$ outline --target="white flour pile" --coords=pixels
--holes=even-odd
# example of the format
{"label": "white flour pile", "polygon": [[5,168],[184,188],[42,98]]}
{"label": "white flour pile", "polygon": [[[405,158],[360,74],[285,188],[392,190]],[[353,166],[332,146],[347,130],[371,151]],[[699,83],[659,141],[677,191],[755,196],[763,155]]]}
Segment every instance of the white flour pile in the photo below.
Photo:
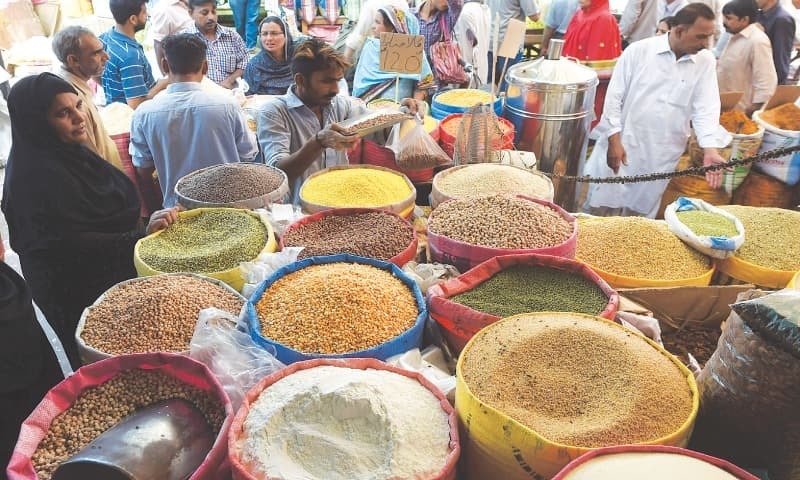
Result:
{"label": "white flour pile", "polygon": [[272,480],[311,480],[424,479],[437,475],[442,469],[449,451],[450,435],[448,417],[433,394],[414,379],[387,371],[354,369],[330,366],[322,366],[297,372],[268,387],[252,405],[244,425],[245,437],[242,454],[243,462],[252,466],[255,475]]}

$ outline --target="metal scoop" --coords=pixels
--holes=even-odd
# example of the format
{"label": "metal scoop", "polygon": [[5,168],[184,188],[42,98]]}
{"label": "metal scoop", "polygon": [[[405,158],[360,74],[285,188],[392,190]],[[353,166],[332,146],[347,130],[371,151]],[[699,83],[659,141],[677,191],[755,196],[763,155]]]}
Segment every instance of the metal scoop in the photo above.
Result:
{"label": "metal scoop", "polygon": [[200,465],[212,447],[214,440],[213,432],[200,411],[188,401],[180,399],[172,399],[157,403],[132,414],[102,434],[78,453],[60,465],[52,475],[52,480],[84,480],[88,479],[119,480],[182,480],[188,478]]}

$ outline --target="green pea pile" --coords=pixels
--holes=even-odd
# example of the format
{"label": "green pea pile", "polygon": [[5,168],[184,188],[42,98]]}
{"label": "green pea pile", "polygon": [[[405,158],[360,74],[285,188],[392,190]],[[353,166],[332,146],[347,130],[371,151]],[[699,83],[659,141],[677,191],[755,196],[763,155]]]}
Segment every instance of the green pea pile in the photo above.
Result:
{"label": "green pea pile", "polygon": [[676,217],[694,233],[699,236],[722,237],[732,238],[738,235],[735,223],[729,218],[717,213],[700,210],[690,210],[684,211],[676,212]]}
{"label": "green pea pile", "polygon": [[609,299],[599,286],[580,275],[571,272],[538,266],[527,266],[519,265],[505,269],[471,290],[454,296],[450,300],[478,311],[500,317],[506,317],[518,314],[545,311],[582,313],[592,315],[599,315],[608,304]]}
{"label": "green pea pile", "polygon": [[242,261],[251,261],[257,257],[268,241],[268,231],[263,223],[245,211],[221,209],[204,211],[197,215],[183,217],[156,236],[149,237],[142,242],[140,249],[140,255],[143,261],[152,268],[167,273],[179,272],[210,273],[228,270],[237,267]]}

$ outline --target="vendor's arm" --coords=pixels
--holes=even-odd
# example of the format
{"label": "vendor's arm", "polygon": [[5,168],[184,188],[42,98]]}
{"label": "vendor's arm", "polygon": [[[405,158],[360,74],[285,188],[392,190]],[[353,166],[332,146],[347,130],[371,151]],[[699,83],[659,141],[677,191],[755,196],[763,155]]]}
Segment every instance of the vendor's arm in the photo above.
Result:
{"label": "vendor's arm", "polygon": [[234,72],[227,77],[219,85],[226,88],[231,89],[235,88],[237,79],[243,77],[244,69],[237,68]]}
{"label": "vendor's arm", "polygon": [[539,19],[541,10],[536,0],[520,0],[520,6],[525,15],[533,22],[537,22]]}
{"label": "vendor's arm", "polygon": [[[712,165],[725,162],[716,149],[726,147],[731,141],[733,137],[719,124],[720,106],[718,84],[715,78],[715,62],[706,62],[706,74],[702,75],[692,96],[692,108],[691,121],[700,147],[704,149],[704,165]],[[720,188],[723,173],[722,169],[706,172],[706,180],[712,188]]]}
{"label": "vendor's arm", "polygon": [[630,63],[636,61],[635,47],[628,47],[634,49],[622,55],[618,60],[608,86],[602,116],[597,128],[602,134],[608,136],[607,164],[617,175],[621,164],[628,165],[626,154],[621,138],[622,126],[622,110],[630,79]]}

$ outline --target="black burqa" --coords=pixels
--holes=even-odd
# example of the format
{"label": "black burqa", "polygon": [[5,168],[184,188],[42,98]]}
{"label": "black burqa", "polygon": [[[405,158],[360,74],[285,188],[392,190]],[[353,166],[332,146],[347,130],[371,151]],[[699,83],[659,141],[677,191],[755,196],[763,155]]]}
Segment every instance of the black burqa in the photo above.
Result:
{"label": "black burqa", "polygon": [[19,254],[23,273],[35,300],[58,335],[74,367],[79,366],[74,334],[82,310],[93,302],[107,289],[119,282],[136,276],[133,260],[133,245],[143,234],[139,219],[139,200],[134,186],[126,176],[83,145],[62,143],[47,120],[47,111],[57,94],[75,92],[71,85],[55,75],[46,73],[21,79],[13,87],[9,95],[8,104],[12,127],[12,148],[9,156],[2,200],[2,209],[8,222],[11,247]]}

